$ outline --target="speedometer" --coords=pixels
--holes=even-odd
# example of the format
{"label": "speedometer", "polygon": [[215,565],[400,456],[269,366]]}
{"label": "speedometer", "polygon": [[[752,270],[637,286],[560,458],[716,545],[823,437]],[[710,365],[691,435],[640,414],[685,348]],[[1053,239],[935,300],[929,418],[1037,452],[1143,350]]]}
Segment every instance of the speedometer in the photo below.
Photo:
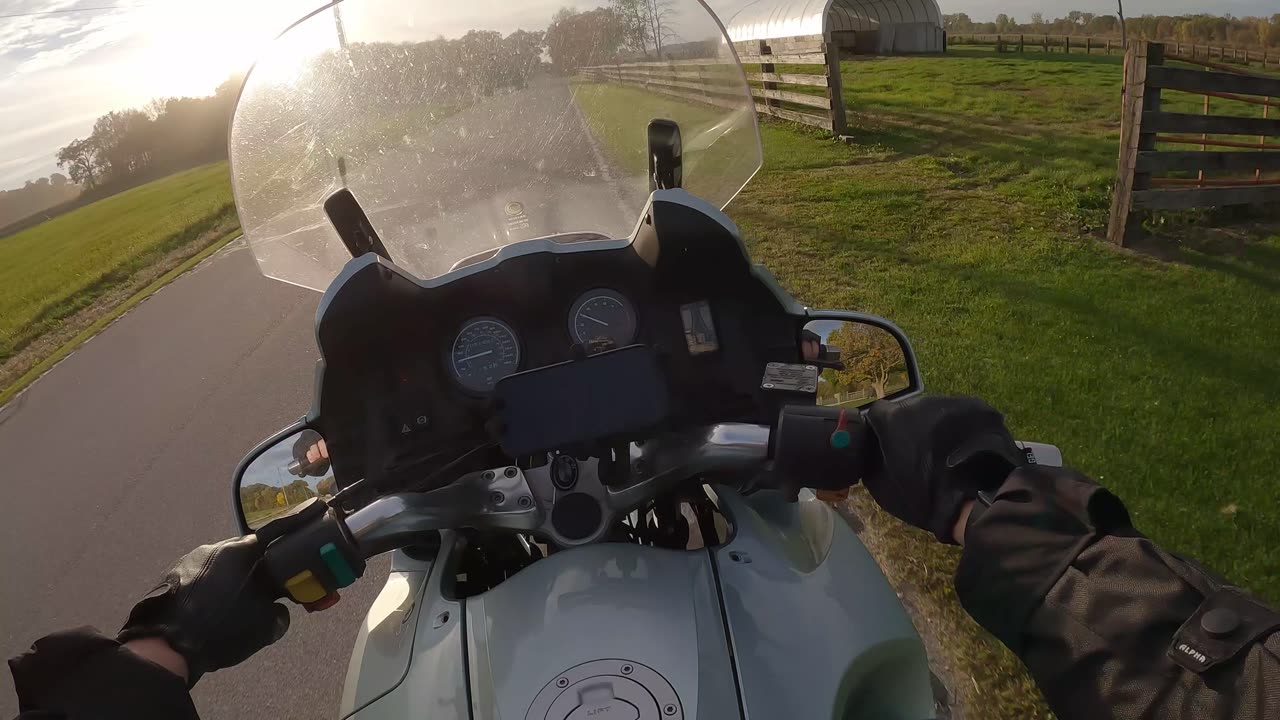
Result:
{"label": "speedometer", "polygon": [[606,289],[596,289],[583,294],[572,306],[569,317],[570,333],[577,342],[585,344],[600,340],[610,341],[617,347],[628,345],[634,340],[637,325],[635,313],[629,301],[618,292]]}
{"label": "speedometer", "polygon": [[520,359],[519,343],[513,330],[503,322],[494,318],[483,317],[471,320],[464,324],[453,344],[451,351],[451,370],[457,382],[465,388],[474,392],[489,392],[499,380],[517,371]]}

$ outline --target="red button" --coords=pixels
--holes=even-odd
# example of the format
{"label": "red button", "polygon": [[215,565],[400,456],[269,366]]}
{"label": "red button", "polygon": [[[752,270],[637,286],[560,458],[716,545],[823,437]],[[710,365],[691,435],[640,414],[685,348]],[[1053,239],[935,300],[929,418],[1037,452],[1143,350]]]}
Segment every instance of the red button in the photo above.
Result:
{"label": "red button", "polygon": [[336,590],[320,599],[309,603],[304,603],[303,606],[308,613],[324,611],[338,603],[340,599],[340,595]]}

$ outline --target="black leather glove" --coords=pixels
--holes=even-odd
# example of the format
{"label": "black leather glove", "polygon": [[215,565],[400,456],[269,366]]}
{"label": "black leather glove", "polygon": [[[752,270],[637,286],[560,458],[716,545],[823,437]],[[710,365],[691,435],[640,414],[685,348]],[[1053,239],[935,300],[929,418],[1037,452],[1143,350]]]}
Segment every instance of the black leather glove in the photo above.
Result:
{"label": "black leather glove", "polygon": [[160,584],[135,605],[118,637],[121,642],[143,637],[160,636],[185,657],[189,667],[189,686],[194,685],[202,674],[238,664],[284,635],[289,625],[288,609],[282,604],[274,602],[278,595],[258,570],[264,550],[255,537],[250,535],[196,548],[180,560],[165,574]]}
{"label": "black leather glove", "polygon": [[953,530],[965,502],[976,498],[979,491],[997,488],[1015,468],[1026,465],[1026,458],[1003,423],[1003,415],[980,399],[964,397],[920,396],[900,402],[877,401],[865,416],[879,444],[880,456],[863,481],[880,507],[911,525],[933,532],[940,541],[954,544]]}

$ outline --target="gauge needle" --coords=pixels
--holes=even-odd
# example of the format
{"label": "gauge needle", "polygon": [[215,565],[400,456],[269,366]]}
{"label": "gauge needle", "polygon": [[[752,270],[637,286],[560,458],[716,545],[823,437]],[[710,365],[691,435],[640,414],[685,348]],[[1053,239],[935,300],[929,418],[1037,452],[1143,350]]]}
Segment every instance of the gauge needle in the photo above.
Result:
{"label": "gauge needle", "polygon": [[489,350],[484,352],[483,352],[463,358],[456,362],[466,362],[489,355],[493,353],[493,350]]}
{"label": "gauge needle", "polygon": [[580,317],[587,319],[604,326],[607,327],[610,325],[606,322],[598,319],[584,313],[579,313]]}

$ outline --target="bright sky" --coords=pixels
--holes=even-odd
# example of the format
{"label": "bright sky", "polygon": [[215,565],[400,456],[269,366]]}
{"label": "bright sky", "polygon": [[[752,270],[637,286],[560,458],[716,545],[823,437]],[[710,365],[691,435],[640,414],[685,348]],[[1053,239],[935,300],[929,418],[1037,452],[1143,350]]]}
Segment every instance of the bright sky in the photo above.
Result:
{"label": "bright sky", "polygon": [[[115,9],[0,18],[0,188],[20,187],[23,181],[56,171],[56,150],[76,137],[86,137],[95,119],[107,111],[141,106],[155,97],[208,94],[234,71],[248,66],[261,44],[307,12],[325,3],[321,0],[3,0],[0,15],[111,6]],[[513,27],[544,25],[556,8],[565,5],[596,5],[601,3],[579,0],[406,0],[404,6],[437,7],[461,23],[463,14],[483,17],[504,8]],[[1024,22],[1037,9],[1049,16],[1065,13],[1067,7],[1106,13],[1114,3],[1091,0],[940,0],[944,12],[967,12],[977,21],[1005,11]],[[1207,11],[1243,15],[1275,12],[1275,0],[1225,0],[1211,4],[1186,0],[1129,0],[1127,13]],[[726,17],[746,0],[710,0],[711,7]],[[433,11],[432,23],[441,22]]]}

